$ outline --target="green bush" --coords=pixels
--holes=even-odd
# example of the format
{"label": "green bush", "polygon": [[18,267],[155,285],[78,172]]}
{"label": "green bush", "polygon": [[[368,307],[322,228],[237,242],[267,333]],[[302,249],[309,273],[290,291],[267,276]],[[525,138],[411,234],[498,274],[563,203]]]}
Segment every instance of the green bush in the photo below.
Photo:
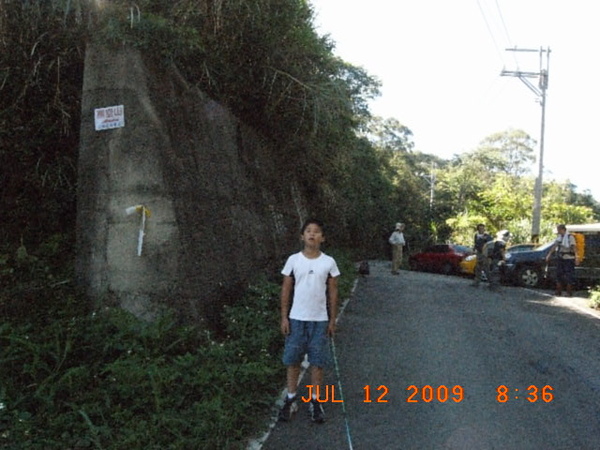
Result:
{"label": "green bush", "polygon": [[179,325],[169,314],[154,323],[142,322],[121,309],[107,309],[83,316],[67,318],[60,317],[40,329],[30,325],[4,323],[0,328],[0,345],[2,352],[0,363],[0,447],[10,449],[63,449],[68,448],[131,449],[243,448],[245,439],[261,427],[284,379],[279,356],[278,311],[274,285],[266,284],[253,288],[239,304],[224,311],[229,337],[221,341],[215,340],[210,334],[195,327]]}
{"label": "green bush", "polygon": [[590,307],[596,309],[600,309],[600,286],[595,286],[589,290],[590,297]]}

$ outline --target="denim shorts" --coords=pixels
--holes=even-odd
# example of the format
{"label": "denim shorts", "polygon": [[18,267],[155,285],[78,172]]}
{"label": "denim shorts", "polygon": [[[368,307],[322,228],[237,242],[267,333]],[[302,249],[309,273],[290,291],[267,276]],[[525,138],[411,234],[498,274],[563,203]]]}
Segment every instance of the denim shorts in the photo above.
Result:
{"label": "denim shorts", "polygon": [[331,356],[328,341],[327,328],[328,330],[328,321],[303,321],[290,319],[290,332],[286,338],[283,359],[283,363],[287,366],[300,364],[307,353],[308,360],[311,365],[323,368],[331,366]]}

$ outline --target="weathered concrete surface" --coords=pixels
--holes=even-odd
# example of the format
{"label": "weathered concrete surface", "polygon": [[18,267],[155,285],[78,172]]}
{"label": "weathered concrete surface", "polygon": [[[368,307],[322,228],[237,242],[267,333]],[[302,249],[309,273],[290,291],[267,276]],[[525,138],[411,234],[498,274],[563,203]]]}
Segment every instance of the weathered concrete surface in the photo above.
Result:
{"label": "weathered concrete surface", "polygon": [[[235,118],[228,110],[187,85],[176,70],[152,68],[135,50],[109,51],[105,48],[90,46],[86,52],[82,105],[81,144],[79,161],[77,274],[79,281],[90,297],[100,304],[118,304],[142,317],[152,317],[158,308],[168,305],[194,321],[201,321],[217,312],[221,303],[237,293],[242,284],[269,265],[279,266],[284,254],[289,253],[297,239],[299,224],[306,215],[305,203],[291,173],[281,173],[273,163],[272,145]],[[124,104],[126,127],[105,131],[94,131],[94,109]],[[143,205],[150,210],[141,257],[137,252],[141,213],[126,215],[125,209],[135,205]]]}

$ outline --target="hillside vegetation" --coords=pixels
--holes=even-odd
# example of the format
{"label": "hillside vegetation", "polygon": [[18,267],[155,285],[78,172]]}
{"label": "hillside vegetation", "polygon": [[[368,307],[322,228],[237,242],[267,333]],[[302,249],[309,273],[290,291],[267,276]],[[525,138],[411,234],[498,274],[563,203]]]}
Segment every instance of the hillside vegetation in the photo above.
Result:
{"label": "hillside vegetation", "polygon": [[[277,327],[278,278],[274,273],[266,275],[219,318],[218,333],[209,333],[166,317],[154,324],[142,323],[120,310],[95,311],[78,292],[73,280],[77,168],[83,63],[86,42],[93,38],[111,46],[129,45],[140,49],[157,65],[176,65],[186,81],[228,107],[236,115],[278,145],[272,156],[280,169],[294,171],[311,198],[311,209],[329,224],[328,240],[343,268],[343,295],[348,295],[353,276],[353,260],[365,257],[387,257],[386,239],[396,221],[405,221],[411,250],[433,241],[469,242],[475,223],[486,222],[492,231],[509,227],[521,242],[529,238],[533,179],[529,173],[536,143],[522,130],[506,130],[483,139],[480,148],[447,160],[417,151],[409,128],[397,120],[371,117],[367,102],[378,94],[379,82],[365,71],[334,56],[334,41],[315,32],[311,2],[300,0],[139,0],[135,4],[119,0],[0,0],[0,207],[2,211],[0,253],[0,447],[10,449],[243,448],[245,439],[261,430],[283,379],[279,356],[282,344]],[[548,238],[556,222],[572,223],[599,220],[600,208],[596,200],[569,183],[547,182],[544,187],[543,237]]]}

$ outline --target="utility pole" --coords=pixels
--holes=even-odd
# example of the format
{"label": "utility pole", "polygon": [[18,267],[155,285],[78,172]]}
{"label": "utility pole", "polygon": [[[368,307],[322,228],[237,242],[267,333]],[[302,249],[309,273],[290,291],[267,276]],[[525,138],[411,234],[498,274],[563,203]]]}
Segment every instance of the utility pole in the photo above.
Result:
{"label": "utility pole", "polygon": [[432,161],[430,164],[429,173],[421,172],[416,172],[417,176],[424,178],[428,182],[429,186],[429,209],[430,213],[432,212],[434,203],[434,195],[436,180],[436,173],[435,171],[437,167],[436,163]]}
{"label": "utility pole", "polygon": [[436,166],[435,162],[431,162],[430,174],[428,178],[430,185],[430,186],[429,209],[431,214],[433,210],[434,198],[434,193],[436,181],[436,174],[435,172]]}
{"label": "utility pole", "polygon": [[[532,220],[532,242],[537,243],[539,240],[541,216],[542,189],[543,169],[545,121],[546,91],[548,87],[550,48],[528,49],[520,49],[516,47],[514,48],[507,48],[506,51],[525,52],[539,52],[539,72],[533,72],[511,71],[502,70],[501,76],[514,76],[519,78],[539,99],[542,108],[539,156],[539,167],[534,190],[534,202]],[[537,87],[527,78],[538,78],[539,82]],[[544,64],[544,54],[547,58]]]}

